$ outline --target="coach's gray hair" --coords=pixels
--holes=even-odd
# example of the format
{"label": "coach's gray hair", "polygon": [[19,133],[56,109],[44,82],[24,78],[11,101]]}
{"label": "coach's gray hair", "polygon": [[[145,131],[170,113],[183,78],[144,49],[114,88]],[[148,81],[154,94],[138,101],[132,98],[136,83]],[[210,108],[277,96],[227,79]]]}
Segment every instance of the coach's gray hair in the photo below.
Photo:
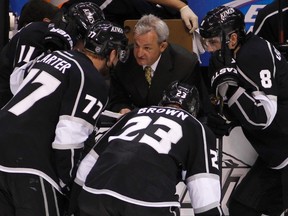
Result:
{"label": "coach's gray hair", "polygon": [[146,15],[142,16],[136,24],[134,30],[134,35],[141,35],[154,30],[156,33],[158,37],[158,43],[160,43],[167,40],[169,36],[169,29],[166,23],[158,17],[154,15],[150,14],[148,15]]}

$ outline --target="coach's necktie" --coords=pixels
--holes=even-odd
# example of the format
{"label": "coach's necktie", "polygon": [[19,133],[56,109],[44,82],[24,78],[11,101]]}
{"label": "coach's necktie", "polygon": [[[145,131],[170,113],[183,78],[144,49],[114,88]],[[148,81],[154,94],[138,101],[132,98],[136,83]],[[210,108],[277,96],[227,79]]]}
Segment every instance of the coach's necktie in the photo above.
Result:
{"label": "coach's necktie", "polygon": [[149,85],[150,88],[152,76],[152,68],[150,66],[146,66],[144,69],[145,75],[145,77]]}

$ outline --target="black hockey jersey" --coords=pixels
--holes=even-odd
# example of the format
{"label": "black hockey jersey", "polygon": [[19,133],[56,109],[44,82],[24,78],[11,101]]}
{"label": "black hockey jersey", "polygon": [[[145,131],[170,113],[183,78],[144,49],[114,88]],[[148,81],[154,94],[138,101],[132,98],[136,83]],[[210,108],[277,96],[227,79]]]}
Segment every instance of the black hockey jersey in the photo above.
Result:
{"label": "black hockey jersey", "polygon": [[56,51],[39,57],[20,86],[14,97],[4,106],[0,112],[0,170],[5,172],[30,173],[41,176],[59,190],[71,182],[77,164],[86,139],[92,133],[99,115],[106,105],[108,96],[108,90],[105,80],[95,68],[90,59],[82,53],[75,51]]}
{"label": "black hockey jersey", "polygon": [[32,22],[23,28],[15,34],[6,46],[1,50],[0,57],[0,107],[2,107],[11,99],[12,95],[9,86],[9,78],[12,72],[15,68],[19,67],[40,55],[45,51],[44,42],[44,35],[47,30],[49,23],[45,22]]}
{"label": "black hockey jersey", "polygon": [[233,96],[229,99],[228,104],[233,113],[240,122],[244,133],[253,146],[262,158],[272,167],[277,168],[281,168],[287,165],[288,151],[288,97],[288,64],[286,60],[275,47],[265,40],[250,33],[247,37],[245,42],[237,53],[236,58],[237,68],[240,80],[240,86]]}
{"label": "black hockey jersey", "polygon": [[[253,32],[257,35],[264,38],[265,39],[274,44],[278,44],[282,41],[279,41],[280,37],[280,29],[279,27],[282,27],[283,32],[281,32],[283,34],[284,40],[282,43],[286,43],[287,45],[288,35],[288,27],[287,29],[288,21],[287,23],[288,17],[288,2],[285,0],[276,0],[278,1],[273,1],[265,6],[265,7],[259,10],[256,17],[253,29]],[[281,4],[282,16],[280,19],[279,10],[279,4]],[[282,18],[282,26],[279,25],[281,20]]]}
{"label": "black hockey jersey", "polygon": [[220,204],[220,186],[215,139],[211,131],[187,112],[176,108],[152,106],[147,108],[136,109],[128,113],[111,128],[96,144],[94,148],[83,160],[78,170],[76,181],[79,185],[85,181],[83,189],[91,193],[98,194],[106,194],[127,202],[142,206],[155,207],[180,206],[176,192],[176,186],[183,178],[188,188],[195,214],[208,215],[221,215]]}

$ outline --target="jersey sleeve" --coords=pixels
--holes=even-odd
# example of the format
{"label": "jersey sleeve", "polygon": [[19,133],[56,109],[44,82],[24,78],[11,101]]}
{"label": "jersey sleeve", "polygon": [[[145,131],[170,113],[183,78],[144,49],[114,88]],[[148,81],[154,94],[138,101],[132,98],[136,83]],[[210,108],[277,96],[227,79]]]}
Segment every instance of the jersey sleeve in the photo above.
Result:
{"label": "jersey sleeve", "polygon": [[[115,134],[118,130],[124,126],[125,121],[121,121],[124,116],[122,116],[117,122],[117,123],[112,126],[104,135],[100,137],[96,144],[94,146],[81,162],[75,179],[75,183],[82,186],[85,181],[87,176],[94,165],[96,163],[99,156],[107,147],[109,145],[109,141],[108,140],[111,135],[115,135]],[[125,115],[125,119],[130,116],[133,112],[130,112]]]}
{"label": "jersey sleeve", "polygon": [[84,62],[83,67],[76,63],[71,65],[74,67],[72,71],[70,71],[66,81],[67,87],[63,95],[59,121],[56,128],[55,137],[52,146],[54,150],[57,163],[58,175],[60,179],[60,185],[64,188],[71,184],[76,174],[77,166],[81,158],[81,155],[84,147],[84,143],[93,131],[100,114],[105,107],[108,97],[108,91],[104,79],[101,79],[100,74],[93,67],[91,62]]}
{"label": "jersey sleeve", "polygon": [[[228,106],[236,118],[240,121],[241,125],[247,129],[256,130],[261,130],[269,127],[275,117],[277,110],[277,105],[279,90],[279,86],[277,82],[278,77],[283,76],[282,71],[279,66],[281,65],[284,59],[276,49],[270,44],[264,40],[260,40],[260,43],[254,40],[256,46],[255,50],[249,49],[250,54],[245,54],[249,51],[245,48],[239,55],[239,59],[237,56],[237,68],[240,79],[239,88],[234,93],[228,101]],[[253,58],[253,64],[248,60]],[[262,54],[258,53],[261,48]]]}
{"label": "jersey sleeve", "polygon": [[273,43],[277,43],[279,41],[278,30],[278,26],[274,24],[278,21],[278,12],[277,14],[278,8],[276,2],[270,2],[272,3],[268,4],[263,8],[258,11],[254,24],[253,29],[254,34],[267,40]]}
{"label": "jersey sleeve", "polygon": [[185,181],[188,189],[192,207],[196,216],[217,215],[222,215],[222,211],[220,206],[221,192],[220,178],[219,174],[218,161],[218,157],[216,149],[216,139],[214,135],[206,126],[199,123],[199,125],[197,128],[193,128],[194,132],[194,136],[193,141],[190,148],[188,158],[188,162],[186,166],[187,170],[186,177]]}
{"label": "jersey sleeve", "polygon": [[0,107],[2,107],[11,99],[13,95],[10,90],[10,84],[9,80],[11,74],[14,69],[20,67],[28,62],[32,60],[41,54],[45,51],[43,44],[43,35],[47,28],[48,23],[42,22],[32,22],[17,32],[2,50],[0,56]]}

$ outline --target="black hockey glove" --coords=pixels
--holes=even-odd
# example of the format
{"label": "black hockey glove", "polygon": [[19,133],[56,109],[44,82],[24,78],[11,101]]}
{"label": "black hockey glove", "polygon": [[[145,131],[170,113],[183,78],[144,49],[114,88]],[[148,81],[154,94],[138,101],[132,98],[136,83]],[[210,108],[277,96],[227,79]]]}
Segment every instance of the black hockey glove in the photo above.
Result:
{"label": "black hockey glove", "polygon": [[219,114],[209,114],[207,118],[207,126],[213,131],[217,138],[220,138],[224,136],[228,136],[229,135],[231,131],[236,125],[235,123],[228,120],[223,116]]}
{"label": "black hockey glove", "polygon": [[212,53],[210,58],[209,61],[209,67],[208,65],[210,77],[217,71],[225,67],[235,67],[236,65],[235,61],[232,57],[232,52],[226,45],[225,48],[220,50],[218,50]]}
{"label": "black hockey glove", "polygon": [[214,92],[217,98],[217,96],[218,96],[222,97],[224,101],[228,98],[229,99],[237,89],[239,81],[238,80],[238,75],[237,70],[233,67],[227,67],[219,70],[214,73],[211,79],[211,86],[212,92]]}

